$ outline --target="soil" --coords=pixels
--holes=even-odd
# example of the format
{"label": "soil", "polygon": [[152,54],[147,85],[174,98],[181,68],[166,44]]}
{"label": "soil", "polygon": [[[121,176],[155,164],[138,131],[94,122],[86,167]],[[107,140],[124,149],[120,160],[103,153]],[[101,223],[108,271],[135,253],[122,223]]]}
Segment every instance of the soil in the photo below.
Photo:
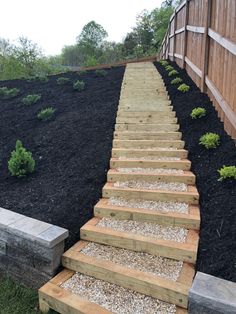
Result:
{"label": "soil", "polygon": [[[125,67],[116,67],[107,70],[107,75],[103,77],[97,77],[94,71],[89,71],[83,75],[73,72],[50,77],[47,83],[37,81],[29,82],[23,80],[1,81],[0,86],[15,87],[20,89],[20,94],[16,97],[7,100],[0,99],[0,207],[8,209],[47,222],[69,229],[70,235],[66,246],[69,247],[79,239],[80,227],[89,220],[92,216],[94,206],[101,196],[102,187],[105,183],[111,151],[114,126],[120,91]],[[10,175],[7,166],[7,162],[18,138],[21,140],[25,148],[31,151],[36,162],[36,168],[34,173],[26,177],[18,179]],[[51,121],[41,121],[36,117],[39,110],[49,106],[55,107],[56,111]],[[27,106],[22,103],[22,98],[30,94],[42,94],[41,100],[31,106]],[[85,81],[85,90],[78,92],[73,89],[73,82],[79,79]],[[59,86],[56,81],[61,76],[70,78],[70,82],[63,86]]]}
{"label": "soil", "polygon": [[[236,184],[235,180],[226,180],[222,182],[218,181],[219,175],[217,170],[224,165],[236,165],[236,149],[234,141],[224,131],[223,124],[218,117],[212,103],[206,94],[202,93],[183,69],[179,68],[175,62],[168,61],[178,72],[184,83],[190,86],[190,91],[186,93],[179,92],[176,87],[170,84],[171,80],[163,66],[158,63],[154,63],[162,76],[178,118],[185,143],[185,147],[189,152],[189,158],[192,163],[191,169],[196,176],[196,185],[200,195],[201,224],[200,233],[200,240],[196,270],[229,280],[236,282]],[[220,146],[215,149],[207,150],[203,146],[198,144],[200,136],[207,132],[213,132],[220,135]],[[191,110],[196,107],[204,107],[207,111],[207,115],[200,119],[194,120],[190,118]]]}

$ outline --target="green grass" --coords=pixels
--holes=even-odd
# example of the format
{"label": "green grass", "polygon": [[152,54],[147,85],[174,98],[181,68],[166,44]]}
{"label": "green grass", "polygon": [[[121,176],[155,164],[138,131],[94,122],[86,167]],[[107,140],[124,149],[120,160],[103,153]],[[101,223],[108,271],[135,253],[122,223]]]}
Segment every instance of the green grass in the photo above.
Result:
{"label": "green grass", "polygon": [[37,291],[31,290],[33,289],[28,289],[12,281],[11,279],[0,277],[0,313],[9,314],[36,314],[41,313],[37,310],[38,304],[38,298]]}

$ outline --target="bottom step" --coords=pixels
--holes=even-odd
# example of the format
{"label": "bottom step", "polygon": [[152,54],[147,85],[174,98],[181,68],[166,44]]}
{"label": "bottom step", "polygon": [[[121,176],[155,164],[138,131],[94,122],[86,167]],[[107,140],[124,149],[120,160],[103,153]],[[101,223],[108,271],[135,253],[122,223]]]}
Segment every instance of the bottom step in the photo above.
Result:
{"label": "bottom step", "polygon": [[84,275],[65,269],[59,274],[42,287],[39,291],[39,295],[40,309],[43,313],[47,313],[51,309],[64,314],[68,313],[77,314],[109,314],[113,313],[120,314],[148,314],[152,313],[161,314],[187,314],[187,311],[172,304],[166,303],[139,293],[133,292],[132,290],[123,288],[89,276]]}

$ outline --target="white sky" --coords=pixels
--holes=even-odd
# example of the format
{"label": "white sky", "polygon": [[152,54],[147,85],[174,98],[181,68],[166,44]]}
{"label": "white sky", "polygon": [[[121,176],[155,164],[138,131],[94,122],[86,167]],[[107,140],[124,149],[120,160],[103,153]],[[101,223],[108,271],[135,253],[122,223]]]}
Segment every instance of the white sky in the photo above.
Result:
{"label": "white sky", "polygon": [[94,20],[105,28],[109,35],[108,40],[121,41],[135,23],[136,16],[144,9],[150,10],[160,6],[163,0],[118,0],[114,1],[110,0],[66,0],[0,0],[0,9],[1,13],[0,20],[0,37],[7,39],[14,40],[20,36],[25,36],[35,42],[42,48],[44,53],[48,55],[59,54],[64,45],[70,45],[75,43],[76,38],[79,34],[83,26],[90,21]]}

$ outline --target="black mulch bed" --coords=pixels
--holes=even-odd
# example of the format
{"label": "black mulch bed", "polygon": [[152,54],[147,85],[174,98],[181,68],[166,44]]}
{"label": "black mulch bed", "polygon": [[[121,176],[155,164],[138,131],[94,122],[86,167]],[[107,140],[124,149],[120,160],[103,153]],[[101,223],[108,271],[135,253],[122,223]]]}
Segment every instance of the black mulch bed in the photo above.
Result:
{"label": "black mulch bed", "polygon": [[[189,151],[189,158],[192,163],[192,170],[196,176],[196,182],[197,188],[200,194],[201,220],[200,242],[197,263],[197,270],[232,281],[236,282],[236,183],[232,180],[221,182],[217,181],[219,177],[217,170],[224,165],[236,165],[236,150],[234,142],[224,131],[223,125],[217,116],[217,113],[207,95],[201,92],[184,70],[180,68],[173,62],[169,62],[179,73],[184,82],[190,86],[190,91],[184,94],[180,92],[174,87],[170,83],[173,78],[169,77],[165,69],[158,63],[155,64],[163,78],[180,124],[180,128],[183,134],[183,139],[186,144],[185,148]],[[218,148],[211,150],[207,150],[203,146],[198,144],[200,136],[207,132],[219,133],[222,142]],[[203,107],[207,110],[207,116],[201,119],[193,120],[189,116],[193,108],[198,106]]]}
{"label": "black mulch bed", "polygon": [[[28,82],[24,80],[19,80],[0,82],[0,86],[15,87],[20,88],[20,95],[8,100],[0,100],[0,206],[7,209],[69,229],[70,236],[67,242],[67,247],[76,242],[79,238],[80,227],[91,218],[94,206],[101,196],[102,187],[106,181],[106,174],[109,167],[109,162],[112,145],[113,132],[121,84],[125,67],[118,67],[107,70],[107,76],[97,78],[93,70],[82,76],[72,72],[61,75],[51,76],[47,83],[39,82]],[[10,176],[7,167],[7,162],[17,139],[21,140],[26,148],[31,151],[36,162],[36,171],[28,177],[17,179]],[[37,113],[40,109],[52,105],[56,110],[55,115],[52,120],[45,122],[38,120]],[[35,93],[42,94],[41,100],[32,106],[23,105],[21,99],[27,95]],[[73,91],[72,83],[78,79],[83,80],[86,85],[84,92]],[[64,86],[57,85],[56,79],[62,75],[71,79],[71,83]]]}

